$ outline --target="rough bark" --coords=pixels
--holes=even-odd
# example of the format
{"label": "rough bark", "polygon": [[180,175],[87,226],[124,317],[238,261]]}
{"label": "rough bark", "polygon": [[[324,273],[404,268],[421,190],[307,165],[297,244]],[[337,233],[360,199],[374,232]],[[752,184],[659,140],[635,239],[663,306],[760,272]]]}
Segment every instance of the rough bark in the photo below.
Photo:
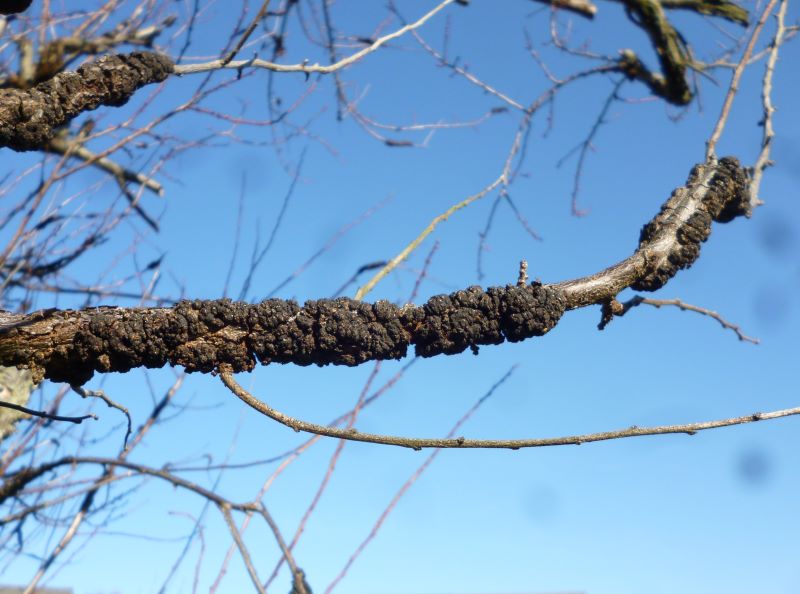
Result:
{"label": "rough bark", "polygon": [[726,157],[719,160],[694,166],[686,184],[674,190],[657,215],[643,227],[638,248],[632,256],[617,264],[593,275],[560,283],[554,286],[564,293],[568,309],[606,303],[626,288],[649,291],[654,291],[660,288],[681,269],[689,268],[699,256],[700,246],[710,235],[712,221],[726,223],[741,215],[750,216],[749,181],[737,158]]}
{"label": "rough bark", "polygon": [[273,299],[254,304],[221,300],[181,302],[171,308],[122,308],[104,307],[81,310],[47,310],[24,316],[7,316],[0,324],[0,360],[11,365],[25,365],[32,369],[35,377],[81,385],[96,372],[125,372],[137,367],[158,368],[167,364],[184,366],[188,371],[212,372],[224,364],[236,371],[252,370],[257,360],[263,364],[276,363],[357,365],[370,360],[397,359],[405,357],[409,345],[414,345],[419,356],[459,353],[469,348],[543,335],[556,324],[564,310],[564,302],[557,290],[534,286],[489,288],[485,291],[477,287],[431,298],[425,305],[399,307],[384,300],[373,304],[346,299],[308,301],[302,307],[293,301]]}
{"label": "rough bark", "polygon": [[42,148],[55,136],[58,128],[67,124],[82,112],[93,110],[102,105],[119,106],[125,104],[138,89],[146,85],[165,80],[174,69],[173,61],[164,55],[152,52],[134,52],[129,54],[110,55],[80,66],[76,72],[63,72],[29,89],[0,89],[0,147],[8,147],[17,151],[37,150]]}
{"label": "rough bark", "polygon": [[728,158],[694,167],[685,186],[676,189],[655,218],[642,228],[638,250],[626,260],[595,275],[558,284],[481,288],[477,287],[433,297],[421,306],[407,305],[400,307],[383,300],[373,304],[346,299],[308,301],[302,306],[291,300],[272,299],[252,304],[222,300],[181,302],[171,308],[128,308],[104,307],[81,310],[45,310],[26,315],[0,314],[0,365],[30,368],[36,381],[45,378],[77,385],[88,381],[95,372],[125,372],[137,367],[159,368],[167,364],[184,366],[187,371],[213,372],[222,366],[237,371],[251,370],[257,362],[355,366],[370,360],[400,359],[412,344],[417,354],[424,357],[460,353],[470,347],[476,353],[479,346],[521,340],[545,334],[557,324],[564,311],[591,304],[606,304],[627,286],[642,290],[657,290],[680,269],[690,267],[699,255],[700,244],[709,237],[712,221],[727,222],[750,211],[746,177],[736,158]]}

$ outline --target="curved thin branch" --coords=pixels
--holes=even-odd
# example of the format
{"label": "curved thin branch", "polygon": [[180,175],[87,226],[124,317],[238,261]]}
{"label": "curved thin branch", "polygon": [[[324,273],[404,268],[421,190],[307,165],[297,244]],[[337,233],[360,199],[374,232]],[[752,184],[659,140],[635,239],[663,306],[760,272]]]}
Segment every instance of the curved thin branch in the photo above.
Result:
{"label": "curved thin branch", "polygon": [[740,341],[756,344],[760,343],[759,339],[751,337],[745,334],[738,325],[731,323],[721,316],[718,312],[683,302],[679,299],[657,299],[647,298],[637,295],[623,303],[619,303],[617,307],[617,311],[609,311],[611,315],[603,320],[598,328],[602,329],[610,320],[612,316],[624,316],[629,310],[642,304],[650,305],[654,307],[659,308],[666,306],[675,306],[682,310],[695,312],[709,317],[715,320],[725,329],[732,330]]}
{"label": "curved thin branch", "polygon": [[739,417],[686,424],[649,427],[632,426],[624,429],[595,433],[547,438],[538,438],[503,440],[468,439],[463,437],[449,438],[416,438],[360,432],[354,428],[342,428],[326,426],[308,422],[292,417],[274,409],[255,397],[237,383],[230,371],[220,371],[220,378],[229,390],[247,405],[262,414],[294,430],[340,439],[385,445],[405,447],[417,450],[425,448],[443,448],[466,449],[474,448],[517,449],[566,445],[580,445],[585,443],[651,435],[680,434],[693,435],[701,431],[791,416],[800,415],[800,407],[780,410],[764,413],[758,412]]}

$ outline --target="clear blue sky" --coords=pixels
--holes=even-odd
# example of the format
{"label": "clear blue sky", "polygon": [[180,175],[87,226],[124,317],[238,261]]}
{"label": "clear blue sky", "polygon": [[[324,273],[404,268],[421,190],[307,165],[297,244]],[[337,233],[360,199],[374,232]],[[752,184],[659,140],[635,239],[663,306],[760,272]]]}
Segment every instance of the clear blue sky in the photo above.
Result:
{"label": "clear blue sky", "polygon": [[[597,594],[800,593],[799,420],[791,418],[686,436],[647,437],[588,445],[518,451],[443,451],[399,503],[377,536],[335,591],[345,594],[408,594],[575,591]],[[758,346],[739,341],[711,319],[673,309],[638,308],[598,333],[599,308],[571,312],[544,338],[416,362],[393,389],[362,413],[356,426],[362,430],[414,436],[441,436],[515,364],[516,369],[459,433],[482,438],[540,437],[716,419],[797,406],[800,321],[800,119],[798,113],[800,45],[784,47],[775,79],[775,167],[767,171],[761,193],[766,204],[751,218],[716,227],[696,266],[681,273],[656,295],[714,309],[762,341]],[[247,273],[253,242],[268,238],[292,178],[280,165],[307,150],[300,178],[270,252],[254,278],[248,300],[262,299],[345,225],[373,206],[391,199],[372,216],[349,232],[276,296],[303,300],[331,296],[362,264],[394,256],[436,216],[497,177],[519,120],[513,112],[497,115],[477,127],[437,131],[423,148],[389,148],[348,120],[336,122],[332,78],[275,77],[276,90],[289,104],[312,83],[320,87],[291,118],[325,142],[295,140],[276,155],[268,129],[239,127],[240,142],[181,154],[165,166],[165,198],[145,197],[144,205],[161,217],[161,232],[141,244],[139,265],[165,253],[161,292],[172,297],[220,298],[236,241],[239,246],[230,292],[235,298]],[[596,136],[583,173],[579,201],[587,216],[569,214],[576,157],[557,163],[588,135],[616,79],[599,76],[566,88],[535,118],[520,176],[510,190],[516,205],[543,240],[533,240],[506,205],[500,205],[483,255],[484,279],[475,270],[480,236],[496,193],[453,216],[367,298],[405,302],[433,242],[440,242],[416,301],[471,285],[514,283],[520,258],[528,259],[530,275],[549,283],[595,272],[628,256],[637,244],[639,229],[701,159],[731,72],[721,69],[698,79],[702,99],[684,111],[650,100],[641,84],[625,84]],[[134,492],[105,530],[89,541],[50,582],[82,593],[150,593],[161,585],[204,502],[151,480]],[[398,489],[430,453],[348,442],[335,473],[294,554],[315,592],[323,592]],[[525,49],[525,31],[557,77],[586,66],[547,47],[549,13],[534,2],[474,0],[469,7],[451,6],[421,31],[438,48],[450,19],[450,54],[481,78],[527,105],[549,84]],[[306,439],[244,408],[214,377],[192,375],[177,399],[187,409],[160,428],[132,459],[156,467],[172,461],[246,463],[278,454]],[[459,77],[454,77],[407,39],[341,73],[350,93],[370,117],[397,124],[472,120],[502,104]],[[283,412],[315,422],[327,422],[353,405],[375,366],[355,368],[268,367],[240,377],[243,385]],[[276,482],[264,501],[289,539],[322,478],[336,443],[327,439],[302,456]],[[615,3],[602,3],[595,23],[559,15],[576,45],[587,39],[602,54],[633,47],[652,63],[646,41]],[[718,152],[752,164],[760,144],[759,64],[748,72]],[[266,75],[262,70],[217,93],[207,105],[230,114],[265,119]],[[214,56],[231,27],[224,3],[215,3],[200,17],[188,56]],[[231,540],[215,509],[206,514],[200,591],[208,591]],[[92,380],[142,419],[151,404],[143,372]],[[382,3],[337,2],[332,13],[340,31],[366,35],[387,15]],[[238,502],[252,498],[274,465],[224,473],[217,489]],[[701,55],[736,26],[676,14],[681,30]],[[89,281],[130,239],[131,231],[122,227],[118,239],[74,266],[72,275]],[[230,126],[200,115],[184,115],[166,125],[162,131],[196,138]],[[246,534],[262,576],[268,576],[279,552],[260,523]],[[114,455],[123,431],[114,412],[98,409],[102,416],[91,432],[116,434],[93,448],[100,455]],[[172,107],[193,91],[201,75],[169,80],[157,104]],[[191,593],[197,541],[168,590]],[[219,592],[245,592],[251,586],[237,557]],[[296,28],[289,32],[285,62],[301,61],[309,50]],[[25,581],[36,566],[27,559],[10,568],[0,581]],[[383,363],[373,385],[379,387],[409,360]],[[171,384],[175,371],[149,372],[156,394]],[[404,16],[421,15],[434,2],[401,2]],[[25,158],[4,152],[1,168],[21,167]],[[288,593],[289,575],[284,571],[271,591]],[[73,180],[72,191],[100,175],[88,172]],[[123,118],[145,99],[142,95],[113,115]],[[217,473],[186,474],[210,487]],[[239,193],[244,193],[242,226],[236,227]],[[798,6],[790,6],[789,23],[797,23]]]}

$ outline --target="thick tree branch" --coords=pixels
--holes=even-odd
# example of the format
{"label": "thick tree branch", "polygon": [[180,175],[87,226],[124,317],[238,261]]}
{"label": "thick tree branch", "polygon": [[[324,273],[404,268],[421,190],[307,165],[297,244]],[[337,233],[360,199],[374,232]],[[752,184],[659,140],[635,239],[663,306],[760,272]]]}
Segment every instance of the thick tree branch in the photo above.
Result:
{"label": "thick tree branch", "polygon": [[627,287],[649,291],[662,287],[679,269],[691,266],[710,233],[712,221],[725,222],[750,211],[746,177],[736,158],[728,158],[694,167],[686,186],[676,189],[655,218],[642,228],[638,250],[628,259],[597,274],[557,284],[482,288],[475,286],[447,295],[437,295],[421,306],[407,305],[400,307],[383,300],[372,304],[345,298],[308,301],[302,306],[291,300],[269,299],[255,305],[223,299],[211,301],[184,301],[171,308],[130,308],[104,307],[81,310],[45,310],[26,315],[0,314],[0,365],[30,367],[36,380],[47,378],[80,386],[96,372],[125,372],[138,367],[158,368],[167,364],[184,366],[187,371],[213,372],[223,368],[236,372],[254,369],[256,362],[355,366],[371,360],[400,359],[412,344],[420,357],[460,353],[469,348],[476,354],[480,345],[519,341],[551,331],[566,310],[609,301]]}
{"label": "thick tree branch", "polygon": [[175,67],[169,57],[151,52],[134,52],[130,54],[110,55],[83,65],[74,72],[63,72],[29,90],[11,89],[0,89],[0,147],[9,147],[18,151],[42,149],[56,134],[58,129],[83,112],[93,110],[102,105],[119,106],[124,105],[138,89],[148,84],[165,80]]}
{"label": "thick tree branch", "polygon": [[740,215],[750,215],[749,192],[746,176],[737,159],[728,156],[717,162],[712,161],[694,167],[685,186],[676,189],[656,217],[642,228],[639,247],[631,257],[594,275],[553,285],[565,295],[567,310],[608,301],[629,286],[637,290],[654,291],[660,288],[681,269],[690,267],[699,256],[700,246],[710,235],[712,221],[727,222]]}

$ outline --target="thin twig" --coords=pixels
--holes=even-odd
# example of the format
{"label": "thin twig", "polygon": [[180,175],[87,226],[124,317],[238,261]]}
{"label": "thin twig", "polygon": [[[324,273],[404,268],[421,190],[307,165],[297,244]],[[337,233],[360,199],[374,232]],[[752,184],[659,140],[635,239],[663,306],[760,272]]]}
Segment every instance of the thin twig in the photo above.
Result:
{"label": "thin twig", "polygon": [[105,402],[108,407],[116,409],[123,413],[127,420],[127,430],[124,438],[123,451],[127,450],[128,444],[128,440],[132,432],[132,422],[129,410],[125,407],[117,403],[107,396],[103,390],[90,390],[81,386],[71,386],[71,389],[83,398],[98,398]]}
{"label": "thin twig", "polygon": [[760,16],[753,30],[741,59],[735,69],[718,119],[711,135],[706,145],[706,162],[715,158],[716,145],[720,138],[727,122],[733,101],[738,91],[741,77],[749,61],[754,48],[768,17],[772,12],[778,0],[770,0]]}
{"label": "thin twig", "polygon": [[535,438],[508,440],[469,439],[462,437],[445,439],[437,438],[416,438],[360,432],[354,428],[346,429],[315,424],[291,417],[274,409],[256,398],[237,383],[230,372],[222,370],[219,375],[221,379],[231,392],[256,411],[294,430],[330,437],[354,441],[404,447],[419,450],[426,448],[443,448],[466,449],[472,448],[495,449],[517,449],[566,445],[580,445],[586,443],[652,435],[677,434],[693,435],[701,431],[796,415],[800,415],[800,407],[779,410],[766,413],[758,412],[739,417],[686,424],[645,427],[633,426],[623,429],[595,433],[545,438]]}
{"label": "thin twig", "polygon": [[510,149],[507,155],[501,172],[498,177],[482,189],[450,207],[444,212],[435,217],[423,230],[418,236],[414,239],[371,278],[367,283],[360,287],[355,296],[354,300],[361,300],[387,275],[406,259],[423,241],[429,235],[435,230],[437,226],[458,211],[481,199],[499,187],[503,187],[509,184],[512,165],[522,146],[531,118],[531,114],[526,114],[517,129]]}
{"label": "thin twig", "polygon": [[752,178],[750,184],[750,191],[751,207],[755,208],[763,203],[759,196],[760,185],[764,170],[771,165],[770,154],[773,139],[775,135],[773,124],[773,115],[775,108],[772,103],[772,81],[775,67],[778,57],[779,49],[784,42],[784,37],[786,32],[785,19],[789,0],[782,0],[780,7],[776,16],[776,29],[774,38],[771,45],[763,76],[762,91],[763,118],[760,123],[763,129],[761,150],[755,164],[752,168]]}
{"label": "thin twig", "polygon": [[226,524],[238,549],[253,584],[259,594],[266,594],[266,590],[262,586],[246,546],[243,541],[230,512],[230,507],[223,504],[218,507],[224,518]]}
{"label": "thin twig", "polygon": [[297,594],[312,594],[306,590],[304,582],[304,575],[301,569],[297,565],[290,549],[287,545],[276,522],[263,504],[259,505],[259,514],[262,516],[269,526],[293,576],[294,583]]}
{"label": "thin twig", "polygon": [[629,310],[641,304],[651,305],[657,308],[664,306],[675,306],[684,311],[692,311],[709,317],[717,321],[722,327],[733,331],[740,341],[747,342],[754,344],[759,344],[761,340],[749,336],[744,333],[739,326],[728,321],[715,311],[686,303],[678,299],[658,299],[646,298],[639,296],[635,296],[626,302],[621,304],[621,309],[615,315],[620,316],[624,315]]}
{"label": "thin twig", "polygon": [[94,413],[76,417],[70,416],[62,416],[32,409],[13,403],[0,400],[0,407],[12,409],[29,415],[51,420],[58,421],[68,422],[77,424],[81,424],[84,420],[91,419],[97,420],[99,418]]}
{"label": "thin twig", "polygon": [[221,62],[221,66],[227,66],[233,59],[241,50],[261,20],[266,14],[271,0],[265,0],[262,5],[259,11],[256,15],[235,46]]}
{"label": "thin twig", "polygon": [[240,70],[246,68],[261,68],[277,72],[298,72],[308,74],[316,73],[329,74],[345,68],[359,61],[390,41],[403,36],[408,32],[419,28],[444,8],[457,0],[444,0],[416,21],[378,39],[368,46],[359,51],[332,64],[326,65],[301,63],[297,64],[280,64],[256,58],[248,60],[237,60],[226,63],[222,60],[216,60],[204,63],[176,65],[173,72],[178,75],[183,75],[223,69]]}

